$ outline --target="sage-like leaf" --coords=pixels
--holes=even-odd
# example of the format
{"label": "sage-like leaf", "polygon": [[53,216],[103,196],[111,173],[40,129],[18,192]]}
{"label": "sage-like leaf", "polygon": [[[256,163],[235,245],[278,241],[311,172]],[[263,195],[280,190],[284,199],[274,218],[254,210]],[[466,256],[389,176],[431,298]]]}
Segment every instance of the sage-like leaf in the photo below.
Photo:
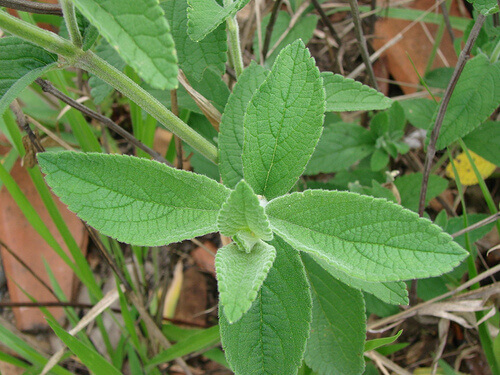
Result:
{"label": "sage-like leaf", "polygon": [[276,249],[276,258],[270,271],[249,311],[236,323],[230,324],[220,308],[220,317],[221,339],[229,364],[236,375],[261,374],[295,374],[301,364],[310,328],[312,304],[308,284],[299,253],[286,244],[282,239],[276,237],[271,243]]}
{"label": "sage-like leaf", "polygon": [[270,245],[260,240],[254,247],[253,251],[249,253],[241,251],[236,243],[232,243],[218,250],[215,262],[219,293],[220,304],[229,323],[231,324],[239,320],[250,308],[276,257],[276,250]]}
{"label": "sage-like leaf", "polygon": [[249,102],[258,88],[264,81],[268,73],[263,67],[252,62],[243,72],[239,77],[237,82],[229,98],[220,123],[219,142],[219,166],[221,178],[224,184],[233,189],[239,181],[243,179],[242,152],[243,152],[244,132],[243,123],[246,110]]}
{"label": "sage-like leaf", "polygon": [[51,53],[46,51],[42,48],[17,37],[5,37],[0,39],[0,115],[2,115],[11,102],[28,86],[37,78],[56,66],[57,62],[57,55]]}
{"label": "sage-like leaf", "polygon": [[320,375],[335,374],[347,374],[352,375],[361,374],[364,368],[363,356],[365,339],[366,324],[365,307],[362,293],[347,286],[330,275],[307,254],[303,254],[302,258],[309,281],[313,303],[313,316],[310,336],[307,343],[305,358],[307,365]]}
{"label": "sage-like leaf", "polygon": [[265,208],[274,231],[281,236],[295,248],[312,254],[338,268],[349,275],[369,281],[395,281],[434,276],[450,271],[462,261],[468,253],[452,240],[450,236],[428,220],[420,217],[415,213],[383,199],[377,199],[348,192],[313,190],[307,190],[302,193],[294,193],[272,200]]}
{"label": "sage-like leaf", "polygon": [[159,5],[157,0],[136,0],[132,1],[110,0],[105,1],[89,0],[72,0],[82,13],[100,32],[127,63],[151,86],[161,89],[172,89],[178,87],[177,76],[178,70],[176,53],[173,40],[167,20],[162,9]]}
{"label": "sage-like leaf", "polygon": [[126,156],[92,153],[88,154],[64,151],[56,153],[38,153],[38,159],[49,185],[65,204],[82,219],[104,234],[116,238],[120,241],[143,246],[158,246],[187,239],[217,231],[217,216],[221,206],[229,196],[229,190],[222,185],[206,177],[189,172],[175,169],[154,161]]}
{"label": "sage-like leaf", "polygon": [[253,192],[250,186],[242,179],[231,193],[221,209],[218,218],[218,228],[221,234],[230,237],[242,235],[244,236],[239,238],[244,241],[242,251],[251,252],[253,245],[257,243],[260,239],[267,240],[271,240],[273,236],[268,219],[263,208],[260,204],[259,199]]}
{"label": "sage-like leaf", "polygon": [[330,72],[322,72],[321,75],[323,79],[326,93],[326,111],[335,111],[339,112],[344,111],[382,110],[391,107],[393,100],[372,88],[352,79],[346,78],[338,74],[334,74]]}
{"label": "sage-like leaf", "polygon": [[277,58],[270,74],[254,95],[248,106],[244,121],[244,143],[242,156],[244,177],[256,194],[263,195],[269,200],[289,191],[303,172],[316,146],[322,131],[324,112],[324,91],[318,68],[302,41],[298,40],[284,49]]}

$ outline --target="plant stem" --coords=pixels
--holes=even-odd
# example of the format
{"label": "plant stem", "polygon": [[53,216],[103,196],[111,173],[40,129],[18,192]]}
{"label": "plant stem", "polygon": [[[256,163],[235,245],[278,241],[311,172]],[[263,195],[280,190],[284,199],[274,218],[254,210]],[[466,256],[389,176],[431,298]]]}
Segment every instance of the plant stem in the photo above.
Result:
{"label": "plant stem", "polygon": [[33,13],[42,14],[49,14],[53,15],[62,16],[63,14],[61,8],[59,4],[48,4],[25,0],[0,0],[0,6],[6,7],[12,9]]}
{"label": "plant stem", "polygon": [[359,45],[361,55],[366,68],[373,88],[379,91],[378,85],[375,76],[368,52],[366,40],[363,33],[362,27],[357,0],[349,0],[351,11],[353,18],[354,25]]}
{"label": "plant stem", "polygon": [[[271,16],[268,24],[267,24],[265,37],[264,42],[262,48],[262,53],[263,59],[262,64],[265,62],[268,51],[269,50],[272,33],[277,19],[277,17],[282,0],[275,0],[275,2],[273,6]],[[258,28],[261,25],[257,25]]]}
{"label": "plant stem", "polygon": [[132,98],[138,105],[156,119],[168,129],[178,136],[211,161],[217,164],[217,148],[177,117],[156,99],[124,74],[90,51],[88,51],[76,62],[76,66],[88,71],[109,84],[128,98]]}
{"label": "plant stem", "polygon": [[0,11],[0,28],[9,33],[36,44],[51,52],[61,55],[72,63],[77,58],[83,54],[83,51],[75,46],[69,41],[60,37],[53,33],[30,24],[15,17],[5,12]]}
{"label": "plant stem", "polygon": [[241,49],[239,33],[239,29],[236,17],[226,19],[228,32],[231,54],[233,61],[233,65],[237,78],[242,73],[244,68]]}
{"label": "plant stem", "polygon": [[59,0],[62,8],[65,21],[71,41],[76,47],[81,48],[83,44],[83,40],[78,27],[75,10],[73,3],[69,0]]}
{"label": "plant stem", "polygon": [[449,84],[442,99],[433,129],[431,134],[426,156],[424,171],[421,188],[418,214],[422,217],[425,206],[425,199],[432,161],[434,158],[436,151],[436,144],[441,126],[453,91],[457,83],[461,73],[464,68],[467,61],[470,57],[470,52],[474,43],[478,36],[482,26],[485,20],[485,16],[478,14],[474,25],[470,33],[464,48],[461,52],[456,66]]}

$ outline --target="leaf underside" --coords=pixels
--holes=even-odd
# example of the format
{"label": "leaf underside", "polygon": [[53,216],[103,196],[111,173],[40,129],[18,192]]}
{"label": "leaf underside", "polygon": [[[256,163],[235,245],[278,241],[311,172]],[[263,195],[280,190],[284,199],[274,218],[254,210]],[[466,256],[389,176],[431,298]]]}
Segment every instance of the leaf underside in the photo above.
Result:
{"label": "leaf underside", "polygon": [[217,230],[216,222],[219,209],[229,195],[229,190],[222,185],[206,177],[189,172],[175,169],[154,161],[127,156],[92,153],[88,154],[65,151],[57,153],[38,153],[38,159],[43,171],[46,175],[46,181],[66,205],[82,219],[104,234],[116,238],[120,241],[143,246],[157,246],[180,241],[213,232]]}
{"label": "leaf underside", "polygon": [[302,193],[295,193],[275,199],[266,205],[266,211],[274,231],[281,236],[295,248],[312,254],[336,267],[351,276],[369,281],[396,281],[434,276],[450,271],[464,259],[467,253],[436,225],[412,212],[383,199],[377,199],[348,192],[312,190],[307,190]]}

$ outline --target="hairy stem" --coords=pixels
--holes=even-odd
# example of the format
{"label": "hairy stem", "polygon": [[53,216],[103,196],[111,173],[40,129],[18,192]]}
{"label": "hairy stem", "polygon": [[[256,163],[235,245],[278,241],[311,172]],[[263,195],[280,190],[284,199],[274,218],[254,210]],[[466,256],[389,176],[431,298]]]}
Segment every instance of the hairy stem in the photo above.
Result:
{"label": "hairy stem", "polygon": [[239,28],[236,17],[228,18],[226,22],[227,26],[230,48],[233,61],[233,65],[237,78],[243,71],[244,67],[243,63],[241,47],[239,33]]}
{"label": "hairy stem", "polygon": [[63,15],[61,7],[59,4],[50,4],[40,3],[32,1],[26,0],[0,0],[0,6],[6,7],[8,8],[31,13],[42,14],[49,14],[54,15],[61,16]]}
{"label": "hairy stem", "polygon": [[73,3],[69,0],[59,0],[62,8],[65,21],[71,41],[76,47],[81,48],[83,44],[83,40],[78,27],[75,10]]}

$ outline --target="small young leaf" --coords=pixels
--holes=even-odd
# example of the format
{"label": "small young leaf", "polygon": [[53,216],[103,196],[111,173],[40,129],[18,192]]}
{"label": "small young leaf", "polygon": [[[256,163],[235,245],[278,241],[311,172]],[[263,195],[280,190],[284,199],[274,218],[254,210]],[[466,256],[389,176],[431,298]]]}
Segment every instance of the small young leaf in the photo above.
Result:
{"label": "small young leaf", "polygon": [[227,59],[227,50],[226,33],[224,27],[220,27],[215,30],[202,41],[197,43],[193,42],[189,37],[187,31],[188,26],[187,9],[188,5],[187,0],[170,0],[159,4],[164,10],[168,21],[172,31],[172,35],[174,39],[180,66],[185,73],[191,76],[198,81],[202,79],[204,71],[209,67],[221,76],[225,71],[225,63]]}
{"label": "small young leaf", "polygon": [[117,51],[128,64],[151,86],[161,89],[172,89],[178,87],[177,76],[178,70],[176,53],[173,40],[168,23],[157,0],[138,0],[132,1],[110,0],[105,1],[87,0],[72,0],[85,17],[98,28],[100,32]]}
{"label": "small young leaf", "polygon": [[256,193],[271,199],[287,192],[293,186],[304,170],[321,134],[324,114],[324,91],[318,68],[302,41],[298,40],[282,50],[265,82],[261,85],[248,106],[244,121],[244,143],[242,159],[245,180],[250,184]]}
{"label": "small young leaf", "polygon": [[229,190],[222,185],[204,176],[172,168],[154,161],[126,156],[91,153],[87,154],[64,151],[57,153],[39,153],[37,156],[47,182],[64,203],[81,218],[103,233],[124,242],[144,246],[158,246],[187,239],[217,231],[216,220],[220,208],[229,195]]}
{"label": "small young leaf", "polygon": [[274,237],[270,227],[269,221],[264,211],[264,209],[260,204],[259,199],[253,192],[250,186],[242,179],[237,185],[221,208],[217,221],[218,228],[221,234],[230,237],[241,235],[240,240],[243,242],[237,241],[239,245],[243,245],[242,251],[250,252],[255,244],[261,239],[269,241]]}
{"label": "small young leaf", "polygon": [[458,139],[465,136],[485,121],[498,106],[500,102],[500,61],[492,64],[486,56],[481,54],[468,61],[452,94],[442,125],[438,140],[436,146],[437,149],[442,149]]}
{"label": "small young leaf", "polygon": [[347,169],[357,161],[362,159],[374,151],[374,142],[367,129],[352,123],[337,122],[332,124],[325,125],[321,137],[315,150],[306,168],[304,174],[309,175],[314,175],[320,173],[329,173]]}
{"label": "small young leaf", "polygon": [[334,278],[321,267],[307,254],[302,254],[302,258],[311,289],[313,304],[313,317],[310,336],[307,343],[305,358],[307,365],[320,375],[333,374],[361,374],[364,367],[363,357],[366,326],[365,308],[362,293],[345,285]]}
{"label": "small young leaf", "polygon": [[497,1],[495,0],[468,0],[474,7],[476,11],[477,11],[484,15],[488,15],[496,13],[499,11],[499,6]]}
{"label": "small young leaf", "polygon": [[372,171],[379,171],[386,167],[389,162],[389,155],[384,149],[378,148],[377,148],[372,155],[370,161],[370,166]]}
{"label": "small young leaf", "polygon": [[391,107],[393,101],[381,93],[374,89],[350,78],[346,78],[338,74],[334,74],[330,72],[322,72],[321,75],[323,79],[326,93],[326,111],[337,111],[335,112],[350,111],[383,110]]}
{"label": "small young leaf", "polygon": [[198,42],[205,38],[210,33],[215,30],[218,26],[228,18],[233,16],[250,1],[248,0],[237,0],[224,7],[220,5],[214,0],[188,0],[189,7],[188,10],[188,31],[189,35],[193,41]]}
{"label": "small young leaf", "polygon": [[68,347],[89,369],[93,373],[97,375],[118,375],[123,373],[117,369],[97,352],[93,349],[84,344],[61,328],[58,324],[49,320],[49,324],[56,334]]}
{"label": "small young leaf", "polygon": [[496,121],[487,121],[480,126],[480,127],[469,134],[463,139],[468,148],[485,159],[493,163],[498,166],[500,166],[500,148],[497,146],[500,145],[500,122]]}
{"label": "small young leaf", "polygon": [[[419,198],[422,182],[423,175],[420,173],[414,173],[402,176],[395,179],[394,183],[399,192],[402,206],[416,212],[418,211],[419,202]],[[433,199],[442,193],[448,186],[448,181],[440,176],[434,175],[430,175],[429,178],[428,186],[425,203],[426,205]]]}
{"label": "small young leaf", "polygon": [[234,188],[239,181],[243,179],[243,169],[241,157],[243,150],[244,133],[243,124],[245,113],[249,102],[257,89],[264,81],[269,73],[262,66],[258,65],[254,62],[252,62],[243,72],[238,79],[229,98],[221,120],[218,145],[219,147],[219,166],[222,182],[230,188]]}
{"label": "small young leaf", "polygon": [[295,193],[272,200],[265,208],[274,231],[281,236],[295,248],[312,254],[326,261],[351,276],[370,281],[395,281],[433,276],[448,272],[459,264],[469,254],[455,243],[449,235],[426,219],[420,218],[416,214],[388,201],[359,195],[354,193],[334,191],[308,190],[302,193]]}
{"label": "small young leaf", "polygon": [[400,330],[397,334],[393,336],[376,339],[370,340],[365,343],[365,347],[364,351],[366,352],[367,351],[374,350],[383,346],[391,344],[398,339],[401,334],[402,334],[403,330]]}
{"label": "small young leaf", "polygon": [[394,282],[371,282],[350,276],[336,267],[318,257],[312,256],[312,259],[317,263],[332,276],[348,286],[373,295],[384,302],[395,305],[408,305],[409,302],[408,297],[408,293],[406,283],[402,281]]}
{"label": "small young leaf", "polygon": [[[100,57],[116,68],[121,71],[125,68],[126,64],[122,59],[118,53],[105,39],[101,39],[96,48],[95,53]],[[91,94],[96,104],[100,104],[113,90],[113,87],[96,76],[90,73],[89,84],[91,90]]]}
{"label": "small young leaf", "polygon": [[[316,15],[310,14],[302,16],[292,25],[292,16],[286,11],[279,11],[273,28],[269,46],[268,55],[265,61],[265,67],[271,67],[282,49],[296,40],[301,39],[306,45],[312,37],[318,22],[318,18]],[[271,17],[271,12],[261,20],[261,32],[264,37]],[[254,51],[260,51],[259,38],[256,30],[253,45]],[[257,62],[260,62],[260,53],[255,53]]]}
{"label": "small young leaf", "polygon": [[240,319],[250,308],[276,257],[276,251],[274,247],[260,240],[254,247],[253,251],[249,253],[242,252],[234,242],[218,250],[215,261],[220,298],[219,299],[225,315],[229,323],[232,324]]}
{"label": "small young leaf", "polygon": [[251,308],[238,322],[230,325],[220,308],[220,318],[221,338],[228,362],[236,375],[261,374],[295,374],[301,363],[310,329],[312,303],[307,280],[299,253],[286,244],[282,239],[276,237],[271,243],[276,249],[276,259]]}
{"label": "small young leaf", "polygon": [[46,51],[42,48],[16,37],[5,37],[0,39],[0,117],[13,100],[28,86],[37,78],[49,70],[55,67],[57,63],[57,56]]}

